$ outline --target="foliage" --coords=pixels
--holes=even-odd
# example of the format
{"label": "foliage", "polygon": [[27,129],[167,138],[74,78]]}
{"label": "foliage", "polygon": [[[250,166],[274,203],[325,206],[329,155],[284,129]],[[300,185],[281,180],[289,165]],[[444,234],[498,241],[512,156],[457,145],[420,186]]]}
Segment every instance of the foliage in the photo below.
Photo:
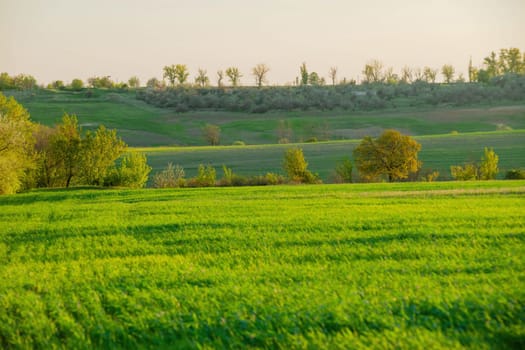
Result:
{"label": "foliage", "polygon": [[0,258],[2,262],[0,270],[0,348],[55,349],[231,348],[380,349],[478,349],[523,348],[525,281],[525,226],[523,181],[415,184],[415,183],[208,189],[202,190],[103,190],[37,191],[0,198]]}
{"label": "foliage", "polygon": [[123,142],[121,138],[117,136],[116,130],[107,130],[104,126],[100,126],[95,133],[88,131],[82,140],[80,166],[82,170],[81,177],[83,184],[102,186],[109,170],[115,162],[127,150],[127,145]]}
{"label": "foliage", "polygon": [[106,179],[105,185],[108,186],[126,187],[133,188],[141,188],[146,185],[151,168],[147,163],[146,155],[138,152],[129,152],[120,159],[118,164],[111,169]]}
{"label": "foliage", "polygon": [[0,194],[5,194],[14,193],[22,187],[26,173],[33,167],[33,156],[32,151],[34,143],[33,132],[34,127],[30,120],[29,112],[12,97],[7,98],[0,92]]}
{"label": "foliage", "polygon": [[498,166],[499,157],[492,148],[485,147],[484,152],[479,168],[479,176],[480,180],[490,180],[495,179],[499,171]]}
{"label": "foliage", "polygon": [[88,78],[88,85],[89,85],[93,88],[103,88],[110,89],[115,87],[116,86],[114,82],[110,79],[110,76],[96,77],[97,76]]}
{"label": "foliage", "polygon": [[129,78],[128,82],[128,86],[131,88],[135,89],[140,87],[140,80],[137,76],[133,76]]}
{"label": "foliage", "polygon": [[209,78],[207,75],[207,71],[203,69],[199,68],[197,77],[195,78],[195,82],[199,87],[203,88],[209,85]]}
{"label": "foliage", "polygon": [[192,187],[212,187],[216,185],[216,172],[215,168],[211,165],[207,165],[199,164],[198,169],[197,176],[189,180],[188,185]]}
{"label": "foliage", "polygon": [[338,183],[351,183],[352,181],[352,174],[353,166],[351,162],[348,158],[346,158],[336,164],[335,171],[336,177],[335,182]]}
{"label": "foliage", "polygon": [[409,136],[403,135],[395,130],[386,130],[380,137],[375,140],[368,136],[363,139],[359,145],[354,150],[354,158],[361,177],[368,181],[373,180],[382,175],[386,176],[389,182],[408,178],[409,175],[418,171],[421,167],[421,161],[418,160],[418,153],[422,146],[415,140]]}
{"label": "foliage", "polygon": [[510,169],[512,170],[508,170],[505,176],[505,179],[510,180],[514,180],[512,179],[518,180],[518,179],[522,180],[525,179],[525,170],[523,169]]}
{"label": "foliage", "polygon": [[238,86],[240,82],[240,77],[241,79],[242,75],[237,67],[230,67],[226,69],[225,73],[226,75],[229,79],[232,87],[236,87]]}
{"label": "foliage", "polygon": [[308,165],[304,157],[303,150],[299,148],[294,147],[287,150],[284,156],[283,167],[290,181],[296,183],[306,183],[308,184],[319,183],[321,182],[317,174],[313,174],[307,169]]}
{"label": "foliage", "polygon": [[454,67],[451,65],[445,64],[447,65],[443,65],[441,72],[443,76],[444,80],[444,82],[448,84],[449,83],[453,82],[455,71]]}
{"label": "foliage", "polygon": [[169,162],[167,168],[156,174],[155,175],[153,181],[153,187],[158,188],[171,188],[184,187],[186,182],[185,179],[185,172],[183,168],[179,165],[174,166],[173,163]]}
{"label": "foliage", "polygon": [[70,88],[75,91],[80,91],[83,89],[84,85],[83,81],[80,79],[74,79],[71,81]]}
{"label": "foliage", "polygon": [[220,136],[221,130],[219,126],[211,124],[206,124],[204,128],[203,129],[203,135],[206,141],[212,146],[219,145],[220,141]]}
{"label": "foliage", "polygon": [[478,168],[476,164],[474,163],[468,163],[461,166],[462,165],[451,166],[450,169],[451,175],[455,180],[462,181],[466,181],[477,180],[478,178]]}

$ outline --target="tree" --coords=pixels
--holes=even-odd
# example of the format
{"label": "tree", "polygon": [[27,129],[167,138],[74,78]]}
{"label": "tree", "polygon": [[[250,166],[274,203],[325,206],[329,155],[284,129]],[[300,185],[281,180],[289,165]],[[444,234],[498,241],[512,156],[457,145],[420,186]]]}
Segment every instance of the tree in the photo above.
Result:
{"label": "tree", "polygon": [[290,181],[298,183],[316,183],[320,181],[317,175],[313,174],[309,171],[307,169],[308,164],[304,157],[303,150],[299,148],[289,148],[285,153],[283,164],[283,168],[287,174]]}
{"label": "tree", "polygon": [[0,194],[5,194],[14,193],[22,187],[26,172],[34,166],[34,161],[32,151],[34,144],[33,132],[34,126],[30,120],[29,113],[13,97],[7,98],[0,92]]}
{"label": "tree", "polygon": [[213,146],[218,145],[220,141],[220,131],[221,131],[219,126],[210,124],[206,124],[203,130],[204,137],[209,144]]}
{"label": "tree", "polygon": [[503,74],[510,73],[515,74],[519,74],[522,70],[522,56],[518,48],[512,48],[508,49],[501,49],[499,59],[498,65],[499,63],[500,70]]}
{"label": "tree", "polygon": [[300,67],[300,84],[303,85],[308,85],[309,81],[309,74],[305,63],[304,61]]}
{"label": "tree", "polygon": [[421,168],[421,163],[418,159],[418,153],[422,146],[411,137],[403,135],[395,130],[386,130],[379,138],[375,139],[368,136],[363,139],[359,145],[354,151],[354,158],[361,177],[367,180],[372,180],[382,175],[386,175],[389,182],[408,178],[409,174],[417,172]]}
{"label": "tree", "polygon": [[75,91],[78,91],[82,90],[84,85],[82,80],[80,79],[73,79],[70,85],[71,89]]}
{"label": "tree", "polygon": [[102,125],[94,132],[88,131],[82,141],[80,166],[82,170],[80,175],[83,184],[102,186],[111,168],[115,162],[127,149],[127,145],[123,142],[121,138],[117,136],[116,130],[108,130]]}
{"label": "tree", "polygon": [[486,68],[485,70],[487,75],[487,81],[494,77],[499,75],[500,73],[500,67],[496,53],[493,50],[490,55],[484,58],[484,64]]}
{"label": "tree", "polygon": [[346,158],[336,164],[335,172],[336,176],[336,182],[345,183],[351,183],[352,181],[352,174],[353,166],[351,162],[348,158]]}
{"label": "tree", "polygon": [[240,79],[242,76],[242,75],[237,67],[230,67],[226,69],[226,75],[230,80],[231,84],[233,87],[237,87],[239,85]]}
{"label": "tree", "polygon": [[313,86],[317,86],[322,85],[321,82],[322,81],[317,72],[313,72],[309,74],[308,80],[309,84]]}
{"label": "tree", "polygon": [[133,76],[129,78],[128,82],[128,86],[131,88],[135,89],[140,87],[140,81],[138,77],[137,76]]}
{"label": "tree", "polygon": [[410,67],[406,66],[405,65],[402,69],[401,74],[401,82],[410,84],[411,83],[413,82],[413,71]]}
{"label": "tree", "polygon": [[472,65],[472,58],[470,58],[468,68],[468,72],[469,82],[476,82],[478,79],[478,69]]}
{"label": "tree", "polygon": [[450,167],[451,174],[454,179],[458,181],[467,181],[476,180],[478,177],[478,168],[475,163],[468,163],[462,166],[459,165]]}
{"label": "tree", "polygon": [[398,83],[399,83],[399,78],[397,74],[395,73],[394,72],[392,67],[390,67],[385,71],[384,76],[384,80],[387,84],[394,85]]}
{"label": "tree", "polygon": [[142,188],[147,182],[151,168],[147,163],[147,159],[144,154],[137,152],[131,152],[124,155],[120,160],[120,164],[112,168],[109,175],[106,180],[105,185],[112,186],[117,186],[133,188]]}
{"label": "tree", "polygon": [[165,87],[165,82],[163,81],[161,81],[155,77],[152,77],[147,81],[146,86],[149,88],[156,89],[160,89]]}
{"label": "tree", "polygon": [[334,66],[329,68],[329,76],[332,82],[332,85],[335,86],[336,84],[337,74],[338,68]]}
{"label": "tree", "polygon": [[383,82],[384,78],[382,70],[383,68],[383,64],[381,61],[377,60],[373,60],[366,64],[363,73],[365,76],[365,80],[363,80],[367,83],[378,83]]}
{"label": "tree", "polygon": [[218,88],[222,88],[222,81],[224,77],[224,72],[222,70],[218,70],[217,73],[217,84]]}
{"label": "tree", "polygon": [[155,175],[153,181],[153,187],[158,188],[172,188],[183,187],[185,184],[185,173],[183,168],[178,165],[174,166],[173,163],[168,163],[168,167]]}
{"label": "tree", "polygon": [[7,72],[3,72],[1,73],[0,74],[0,90],[5,90],[12,89],[14,88],[14,84],[13,79]]}
{"label": "tree", "polygon": [[20,74],[12,78],[14,87],[17,89],[22,90],[31,90],[37,87],[37,82],[35,78],[33,76],[24,74]]}
{"label": "tree", "polygon": [[257,64],[252,70],[252,74],[254,75],[256,83],[257,86],[260,87],[267,82],[266,76],[270,69],[266,64],[260,63],[262,64]]}
{"label": "tree", "polygon": [[198,86],[203,87],[205,87],[209,85],[209,79],[207,75],[207,71],[200,68],[199,67],[197,77],[195,78],[195,82]]}
{"label": "tree", "polygon": [[455,72],[454,66],[446,64],[442,66],[441,72],[444,78],[444,82],[448,84],[452,82]]}
{"label": "tree", "polygon": [[177,78],[175,65],[171,64],[173,65],[167,66],[166,65],[163,69],[163,78],[169,79],[168,80],[171,86],[174,86]]}
{"label": "tree", "polygon": [[479,168],[479,174],[480,180],[488,180],[495,179],[499,171],[498,164],[499,158],[492,148],[486,148],[485,146],[484,153]]}
{"label": "tree", "polygon": [[175,66],[175,70],[174,74],[180,86],[181,85],[185,84],[189,76],[189,74],[187,66],[182,64],[178,64]]}
{"label": "tree", "polygon": [[81,128],[79,127],[77,117],[74,115],[69,115],[65,113],[62,119],[62,123],[57,126],[56,131],[52,136],[50,143],[51,149],[51,153],[59,166],[59,176],[61,180],[61,186],[69,187],[73,178],[79,174],[81,167],[82,154],[81,145]]}
{"label": "tree", "polygon": [[426,82],[429,83],[435,83],[438,71],[437,69],[433,69],[429,67],[424,67],[423,72],[423,76]]}

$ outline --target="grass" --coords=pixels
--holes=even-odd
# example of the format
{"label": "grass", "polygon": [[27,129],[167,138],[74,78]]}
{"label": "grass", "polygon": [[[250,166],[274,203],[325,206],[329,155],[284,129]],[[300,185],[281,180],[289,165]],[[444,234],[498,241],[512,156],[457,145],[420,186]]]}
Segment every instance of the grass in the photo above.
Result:
{"label": "grass", "polygon": [[0,198],[0,347],[29,348],[308,348],[466,348],[479,349],[525,347],[525,181],[493,182],[372,184],[164,190],[44,190]]}
{"label": "grass", "polygon": [[405,107],[387,110],[368,112],[336,111],[313,111],[277,112],[258,114],[207,111],[184,113],[176,113],[172,110],[156,108],[136,99],[134,91],[124,92],[100,90],[92,90],[91,97],[87,97],[87,91],[79,92],[40,90],[32,93],[22,92],[5,92],[14,95],[29,111],[33,120],[50,126],[59,121],[64,112],[76,114],[86,129],[94,128],[100,123],[109,128],[116,128],[125,141],[132,146],[157,146],[176,145],[191,146],[204,145],[205,141],[202,135],[202,127],[208,123],[219,125],[222,129],[221,143],[227,146],[239,140],[249,144],[272,144],[278,141],[277,130],[280,119],[287,121],[293,129],[293,135],[290,141],[299,142],[312,138],[337,140],[346,139],[359,139],[367,135],[377,136],[386,128],[394,128],[411,135],[445,134],[455,131],[461,133],[515,129],[525,129],[525,105],[499,105],[455,108],[451,107],[421,108],[411,108]]}
{"label": "grass", "polygon": [[[219,169],[224,164],[231,168],[237,173],[243,175],[260,175],[270,172],[282,173],[282,163],[285,150],[290,147],[297,146],[302,148],[311,170],[318,173],[325,182],[331,180],[336,163],[346,157],[352,158],[352,149],[358,145],[359,140],[340,141],[298,144],[294,145],[266,145],[203,147],[177,147],[137,148],[147,154],[149,163],[153,168],[154,173],[166,167],[169,162],[183,166],[188,176],[195,176],[199,164],[210,164]],[[450,179],[450,166],[471,161],[479,161],[483,153],[484,147],[492,147],[499,156],[500,177],[504,176],[506,170],[523,167],[525,163],[525,130],[480,132],[475,133],[422,136],[415,138],[423,145],[419,156],[423,163],[423,168],[436,170],[440,171],[440,179]]]}

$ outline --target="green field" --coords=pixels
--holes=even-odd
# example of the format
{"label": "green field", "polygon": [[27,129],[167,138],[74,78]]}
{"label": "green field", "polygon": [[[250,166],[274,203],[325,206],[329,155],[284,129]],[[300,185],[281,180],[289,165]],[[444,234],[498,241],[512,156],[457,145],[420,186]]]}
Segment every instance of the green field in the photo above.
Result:
{"label": "green field", "polygon": [[521,181],[463,182],[335,185],[163,190],[45,190],[0,197],[0,348],[238,348],[255,347],[278,348],[430,348],[479,348],[525,348],[525,182]]}
{"label": "green field", "polygon": [[[239,175],[260,175],[268,172],[283,173],[282,167],[283,157],[285,150],[294,146],[302,148],[311,170],[319,174],[323,181],[330,182],[337,162],[347,157],[352,159],[352,152],[361,140],[309,143],[293,145],[266,145],[215,147],[177,147],[137,148],[147,154],[149,163],[153,168],[153,174],[166,167],[169,162],[183,166],[186,171],[187,176],[195,176],[199,164],[210,164],[216,167],[220,177],[222,165],[226,165]],[[525,130],[507,131],[421,136],[415,138],[423,145],[419,156],[423,163],[423,169],[432,169],[440,172],[440,180],[450,179],[450,166],[480,160],[484,147],[493,147],[499,157],[500,178],[504,177],[506,170],[520,167],[525,165]]]}

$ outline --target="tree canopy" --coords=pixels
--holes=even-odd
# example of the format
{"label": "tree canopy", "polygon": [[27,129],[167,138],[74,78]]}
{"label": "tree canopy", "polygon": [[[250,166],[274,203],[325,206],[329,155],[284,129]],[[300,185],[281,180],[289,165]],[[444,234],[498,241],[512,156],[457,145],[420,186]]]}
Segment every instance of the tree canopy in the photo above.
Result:
{"label": "tree canopy", "polygon": [[356,165],[361,177],[365,180],[371,181],[383,175],[386,176],[389,182],[408,178],[409,175],[418,171],[421,167],[421,163],[418,159],[418,153],[422,146],[415,140],[409,136],[403,135],[395,130],[386,130],[379,138],[365,137],[354,151],[354,157]]}

